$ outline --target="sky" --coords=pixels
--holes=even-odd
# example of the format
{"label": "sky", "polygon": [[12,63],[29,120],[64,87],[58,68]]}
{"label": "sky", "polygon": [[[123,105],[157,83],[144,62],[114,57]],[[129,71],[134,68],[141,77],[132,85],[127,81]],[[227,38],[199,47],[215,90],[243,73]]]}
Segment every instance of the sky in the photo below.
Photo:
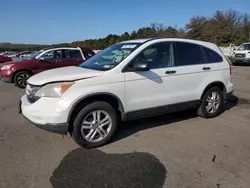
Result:
{"label": "sky", "polygon": [[171,26],[184,27],[192,16],[211,16],[217,10],[227,10],[231,8],[242,13],[250,13],[250,5],[249,0],[159,0],[0,0],[0,42],[35,44],[52,44],[105,37],[109,34],[121,34],[125,32],[131,32],[145,26],[150,26],[152,22],[162,23],[166,26]]}

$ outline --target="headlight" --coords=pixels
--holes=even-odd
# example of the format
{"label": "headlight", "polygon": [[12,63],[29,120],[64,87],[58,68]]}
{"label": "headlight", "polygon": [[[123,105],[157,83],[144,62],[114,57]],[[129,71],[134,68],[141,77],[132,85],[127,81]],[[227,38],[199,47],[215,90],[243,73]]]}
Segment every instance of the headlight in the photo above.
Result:
{"label": "headlight", "polygon": [[59,83],[55,83],[46,85],[38,90],[35,95],[35,96],[40,97],[47,97],[58,98],[62,96],[65,91],[71,87],[74,83],[75,82],[63,82]]}
{"label": "headlight", "polygon": [[14,65],[12,64],[8,64],[10,65],[5,65],[1,67],[1,70],[8,70]]}

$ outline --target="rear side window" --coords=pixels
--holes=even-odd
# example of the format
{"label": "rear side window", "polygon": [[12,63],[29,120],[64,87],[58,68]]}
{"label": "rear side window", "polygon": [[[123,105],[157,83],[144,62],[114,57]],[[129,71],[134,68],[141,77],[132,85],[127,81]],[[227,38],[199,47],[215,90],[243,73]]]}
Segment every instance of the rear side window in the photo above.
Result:
{"label": "rear side window", "polygon": [[211,63],[222,62],[223,60],[221,56],[214,51],[210,49],[203,47],[203,50],[205,54],[207,61],[207,63]]}
{"label": "rear side window", "polygon": [[71,58],[82,58],[82,56],[79,50],[75,50],[67,49],[69,50],[64,50],[64,58],[70,59]]}
{"label": "rear side window", "polygon": [[182,42],[176,42],[176,61],[177,66],[194,65],[198,64],[202,64],[206,62],[205,61],[204,56],[202,51],[201,46],[195,44]]}

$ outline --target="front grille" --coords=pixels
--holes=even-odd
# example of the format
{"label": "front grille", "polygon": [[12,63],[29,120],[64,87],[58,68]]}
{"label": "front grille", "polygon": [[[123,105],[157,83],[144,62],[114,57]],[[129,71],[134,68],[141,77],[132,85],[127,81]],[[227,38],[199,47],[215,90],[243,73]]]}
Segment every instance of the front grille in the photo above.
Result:
{"label": "front grille", "polygon": [[246,56],[246,54],[236,53],[235,56],[237,58],[245,58]]}
{"label": "front grille", "polygon": [[40,89],[40,87],[34,86],[28,84],[26,88],[26,92],[27,98],[30,103],[33,103],[40,99],[40,97],[35,96],[36,92]]}

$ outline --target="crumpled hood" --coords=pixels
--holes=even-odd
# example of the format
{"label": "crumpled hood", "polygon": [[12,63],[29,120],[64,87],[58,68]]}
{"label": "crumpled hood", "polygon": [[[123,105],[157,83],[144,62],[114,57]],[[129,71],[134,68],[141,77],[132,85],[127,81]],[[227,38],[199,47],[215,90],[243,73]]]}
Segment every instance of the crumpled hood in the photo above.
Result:
{"label": "crumpled hood", "polygon": [[105,72],[101,71],[98,71],[84,68],[73,66],[69,67],[66,67],[53,69],[46,71],[40,73],[33,76],[29,78],[27,82],[32,85],[43,85],[47,83],[53,82],[66,81],[72,81],[76,80],[89,78],[94,77],[103,76],[101,75]]}

